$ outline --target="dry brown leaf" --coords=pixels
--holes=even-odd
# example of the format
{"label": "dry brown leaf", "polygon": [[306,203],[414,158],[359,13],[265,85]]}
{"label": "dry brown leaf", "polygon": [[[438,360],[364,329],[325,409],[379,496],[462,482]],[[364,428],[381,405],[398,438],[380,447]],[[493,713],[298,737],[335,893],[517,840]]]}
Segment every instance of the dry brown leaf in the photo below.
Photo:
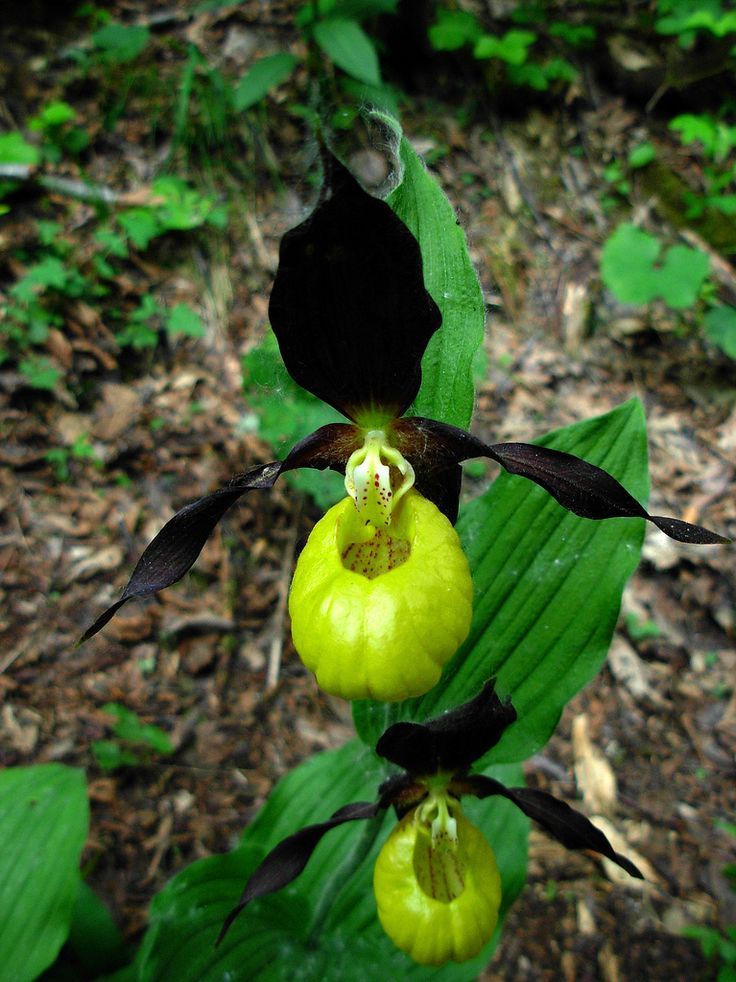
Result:
{"label": "dry brown leaf", "polygon": [[617,784],[613,770],[603,754],[593,745],[588,732],[588,719],[584,713],[574,719],[572,725],[572,737],[574,757],[574,767],[576,782],[588,811],[596,813],[614,814],[617,795]]}

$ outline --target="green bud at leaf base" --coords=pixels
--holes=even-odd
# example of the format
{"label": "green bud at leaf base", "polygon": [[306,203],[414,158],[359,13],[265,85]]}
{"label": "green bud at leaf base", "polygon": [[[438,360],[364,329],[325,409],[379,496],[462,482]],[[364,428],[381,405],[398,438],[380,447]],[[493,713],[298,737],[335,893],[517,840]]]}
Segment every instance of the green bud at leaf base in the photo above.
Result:
{"label": "green bud at leaf base", "polygon": [[396,701],[424,694],[439,681],[443,665],[452,657],[469,631],[472,609],[472,583],[467,562],[454,528],[437,507],[411,488],[394,504],[389,524],[375,526],[350,496],[333,507],[315,526],[297,564],[289,600],[294,646],[307,667],[316,674],[318,684],[327,692],[350,700],[365,699]]}
{"label": "green bud at leaf base", "polygon": [[414,960],[423,965],[440,965],[449,960],[464,961],[474,957],[492,936],[496,926],[501,897],[500,876],[492,850],[479,830],[464,817],[456,800],[441,792],[433,794],[420,806],[407,814],[393,830],[379,854],[374,871],[374,891],[381,925],[393,942]]}

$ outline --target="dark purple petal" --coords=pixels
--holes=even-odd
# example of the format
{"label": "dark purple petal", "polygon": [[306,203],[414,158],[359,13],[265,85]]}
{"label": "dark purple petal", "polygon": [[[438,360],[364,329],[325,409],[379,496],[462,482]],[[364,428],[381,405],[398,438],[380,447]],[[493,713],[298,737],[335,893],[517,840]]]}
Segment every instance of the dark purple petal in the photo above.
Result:
{"label": "dark purple petal", "polygon": [[471,775],[453,783],[453,790],[483,798],[494,795],[500,795],[511,801],[522,811],[569,849],[591,850],[610,859],[633,876],[642,879],[643,875],[633,863],[624,856],[614,851],[606,836],[585,817],[564,802],[545,792],[524,788],[507,788],[495,779],[482,775]]}
{"label": "dark purple petal", "polygon": [[216,943],[220,943],[238,914],[252,901],[283,888],[300,875],[323,836],[332,829],[348,821],[373,818],[378,814],[382,802],[359,802],[345,806],[337,811],[328,821],[308,826],[281,841],[265,858],[252,874],[237,905],[226,917]]}
{"label": "dark purple petal", "polygon": [[459,465],[451,465],[447,467],[428,470],[423,468],[415,472],[416,476],[414,488],[435,505],[454,526],[458,516],[460,494],[462,478],[462,470]]}
{"label": "dark purple petal", "polygon": [[564,508],[584,518],[601,519],[619,517],[638,517],[651,521],[667,535],[678,541],[697,544],[725,543],[731,541],[704,528],[675,519],[649,515],[640,503],[617,481],[605,471],[573,455],[540,446],[516,443],[508,443],[489,446],[485,452],[511,473],[528,478],[547,490]]}
{"label": "dark purple petal", "polygon": [[488,446],[468,432],[448,424],[424,417],[407,417],[395,421],[390,427],[392,442],[403,455],[409,460],[416,471],[457,464],[467,459],[484,456],[488,454]]}
{"label": "dark purple petal", "polygon": [[421,380],[421,360],[431,335],[440,327],[441,313],[424,287],[421,253],[416,239],[385,202],[370,196],[333,156],[325,154],[325,185],[320,202],[311,217],[282,237],[279,265],[270,300],[269,315],[287,369],[296,382],[353,420],[367,411],[378,411],[386,421],[401,414],[417,395]]}
{"label": "dark purple petal", "polygon": [[650,521],[671,538],[684,542],[699,544],[727,543],[731,540],[701,527],[672,518],[649,515],[643,507],[623,486],[604,470],[571,454],[535,445],[516,443],[507,443],[488,446],[470,434],[447,424],[423,418],[398,420],[391,428],[397,447],[411,463],[418,475],[437,466],[438,460],[443,459],[448,464],[455,464],[472,457],[487,456],[495,460],[509,472],[529,479],[541,486],[565,508],[579,516],[591,519],[604,519],[618,517],[639,517]]}
{"label": "dark purple petal", "polygon": [[509,701],[502,702],[494,692],[495,680],[490,680],[476,697],[458,707],[424,723],[400,722],[389,727],[378,741],[376,752],[413,775],[430,775],[439,771],[457,773],[464,770],[495,746],[508,726],[516,720],[516,712]]}
{"label": "dark purple petal", "polygon": [[176,582],[191,568],[209,536],[226,511],[248,490],[272,488],[283,466],[279,461],[258,466],[232,480],[228,486],[205,496],[186,506],[171,518],[146,548],[120,598],[102,614],[84,634],[77,644],[82,644],[103,628],[122,605],[132,598],[147,597]]}
{"label": "dark purple petal", "polygon": [[301,467],[308,467],[322,470],[329,468],[344,473],[347,462],[351,454],[362,445],[363,439],[358,428],[350,424],[334,423],[323,426],[296,444],[282,463],[281,473]]}

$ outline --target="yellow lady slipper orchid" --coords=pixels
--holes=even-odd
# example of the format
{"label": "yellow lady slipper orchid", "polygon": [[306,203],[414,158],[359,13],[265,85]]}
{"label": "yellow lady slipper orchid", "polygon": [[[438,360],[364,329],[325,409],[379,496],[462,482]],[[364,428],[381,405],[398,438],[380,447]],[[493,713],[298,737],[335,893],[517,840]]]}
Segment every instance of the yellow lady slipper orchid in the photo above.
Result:
{"label": "yellow lady slipper orchid", "polygon": [[[438,509],[453,522],[457,516],[462,460],[488,456],[509,471],[537,483],[572,513],[591,519],[641,516],[678,541],[697,543],[726,542],[723,536],[677,519],[651,515],[614,478],[585,460],[541,446],[516,443],[489,444],[443,421],[403,416],[420,393],[422,357],[442,321],[440,309],[425,288],[420,244],[387,203],[369,195],[335,157],[324,147],[325,181],[313,214],[283,237],[268,312],[287,371],[298,384],[339,411],[350,422],[328,424],[297,443],[283,460],[258,465],[181,509],[163,528],[144,551],[120,597],[86,630],[79,643],[93,637],[130,599],[148,597],[178,581],[192,567],[206,540],[226,512],[248,491],[271,488],[282,473],[302,467],[345,471],[347,491],[369,526],[349,542],[348,570],[358,575],[359,560],[369,558],[377,593],[364,619],[355,616],[355,587],[336,595],[329,615],[320,562],[312,558],[320,585],[312,590],[311,615],[300,612],[299,590],[292,593],[292,609],[303,628],[298,648],[328,690],[355,698],[369,695],[389,700],[425,692],[464,636],[465,603],[457,615],[447,612],[447,591],[464,592],[454,559],[445,572],[444,561],[457,550],[440,529]],[[407,499],[403,526],[414,528],[420,506],[410,505],[409,492],[416,476],[416,489],[438,508],[428,512],[427,546],[402,532],[401,498]],[[373,667],[357,668],[356,656],[363,644]],[[377,688],[377,665],[388,668],[391,678]],[[427,560],[436,539],[446,542],[446,551]],[[444,640],[431,644],[430,615]],[[325,561],[337,579],[343,576],[334,556]],[[396,660],[399,645],[411,642],[401,666]],[[325,655],[318,660],[314,645],[325,643]],[[348,650],[338,655],[336,648],[345,642]],[[377,535],[394,522],[392,533]],[[380,555],[376,562],[370,554],[376,546]]]}
{"label": "yellow lady slipper orchid", "polygon": [[[346,485],[352,494],[329,510],[312,531],[297,564],[289,600],[293,640],[297,652],[325,691],[349,699],[395,701],[424,694],[438,682],[444,665],[469,633],[472,610],[472,583],[468,564],[453,526],[435,505],[411,488],[414,472],[389,444],[383,431],[370,431],[364,447],[354,454],[346,469]],[[395,468],[403,478],[400,485],[390,474]]]}
{"label": "yellow lady slipper orchid", "polygon": [[384,930],[395,944],[415,961],[424,965],[440,965],[449,960],[464,961],[474,957],[491,937],[496,926],[501,898],[501,882],[493,851],[479,830],[463,816],[458,803],[440,791],[404,817],[393,830],[383,847],[376,862],[373,881],[379,919]]}
{"label": "yellow lady slipper orchid", "polygon": [[218,944],[241,912],[253,901],[286,887],[300,875],[324,835],[346,823],[374,818],[392,806],[399,820],[377,857],[373,881],[379,919],[389,938],[415,961],[425,965],[439,965],[449,960],[463,961],[475,957],[492,936],[499,916],[502,886],[493,851],[477,828],[463,816],[459,800],[464,795],[506,798],[568,848],[597,851],[639,879],[643,875],[631,861],[615,851],[603,833],[564,802],[540,790],[521,787],[509,788],[490,776],[471,773],[471,764],[487,754],[518,717],[509,700],[499,700],[491,679],[473,699],[424,723],[400,722],[389,726],[377,743],[376,754],[403,769],[380,784],[377,801],[347,803],[326,820],[305,827],[281,840],[252,872],[239,901],[225,919],[218,938]]}

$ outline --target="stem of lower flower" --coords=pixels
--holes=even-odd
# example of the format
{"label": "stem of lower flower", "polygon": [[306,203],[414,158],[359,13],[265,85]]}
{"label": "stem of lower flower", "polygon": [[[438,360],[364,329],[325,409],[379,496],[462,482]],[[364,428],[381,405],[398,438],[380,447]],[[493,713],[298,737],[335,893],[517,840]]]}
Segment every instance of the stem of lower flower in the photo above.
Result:
{"label": "stem of lower flower", "polygon": [[364,826],[361,834],[344,860],[337,868],[327,884],[316,906],[308,938],[308,944],[312,945],[317,943],[318,936],[326,919],[333,907],[336,898],[342,890],[353,873],[362,863],[372,848],[383,824],[386,812],[381,812],[374,818],[369,820]]}

